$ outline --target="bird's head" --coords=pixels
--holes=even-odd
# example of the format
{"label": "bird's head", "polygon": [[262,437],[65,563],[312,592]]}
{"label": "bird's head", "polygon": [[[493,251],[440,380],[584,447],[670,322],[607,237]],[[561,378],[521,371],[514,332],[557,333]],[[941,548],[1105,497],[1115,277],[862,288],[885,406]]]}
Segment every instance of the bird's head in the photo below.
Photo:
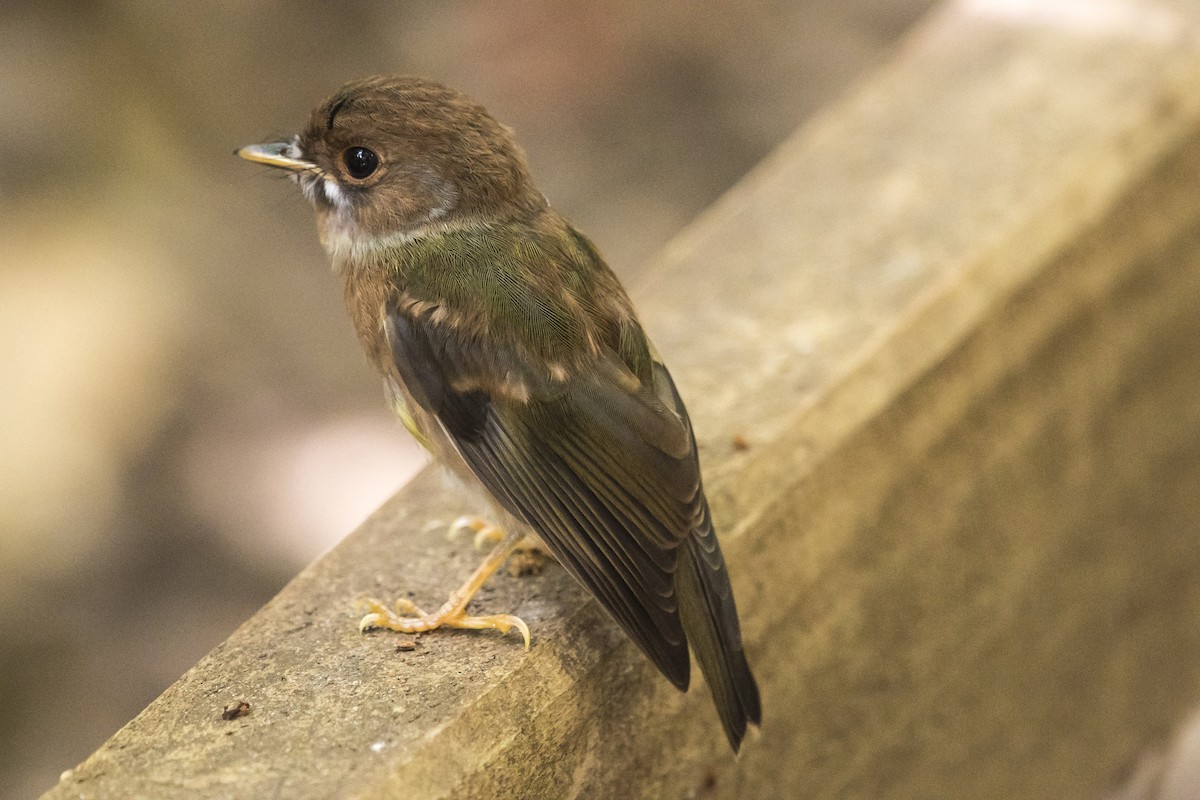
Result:
{"label": "bird's head", "polygon": [[545,200],[532,185],[524,154],[516,143],[510,129],[496,121],[487,111],[453,89],[416,77],[376,77],[347,84],[314,110],[305,130],[288,141],[246,146],[236,152],[241,157],[290,172],[317,211],[322,242],[336,263],[357,251],[392,236],[417,236],[423,232],[473,221],[512,218],[544,206]]}

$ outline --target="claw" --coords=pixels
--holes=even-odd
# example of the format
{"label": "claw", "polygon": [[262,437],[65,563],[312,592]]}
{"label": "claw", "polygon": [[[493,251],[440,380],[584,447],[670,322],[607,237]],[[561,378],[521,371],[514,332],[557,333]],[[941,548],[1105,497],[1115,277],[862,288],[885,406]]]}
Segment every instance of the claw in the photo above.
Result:
{"label": "claw", "polygon": [[531,645],[531,633],[526,623],[518,617],[511,615],[501,615],[506,624],[498,624],[497,627],[502,634],[508,632],[511,627],[516,627],[523,637],[525,651],[529,652]]}
{"label": "claw", "polygon": [[482,551],[489,546],[493,546],[503,539],[505,533],[494,526],[486,525],[475,533],[473,540],[473,545],[476,551]]}
{"label": "claw", "polygon": [[471,531],[475,533],[492,526],[480,517],[465,515],[457,518],[452,522],[447,531],[447,538],[454,539],[460,534],[466,531]]}
{"label": "claw", "polygon": [[359,632],[363,633],[372,628],[381,627],[381,622],[387,619],[391,614],[390,610],[380,601],[370,598],[365,598],[357,601],[355,605],[356,611],[367,612],[359,621]]}
{"label": "claw", "polygon": [[474,548],[478,551],[483,551],[486,547],[495,545],[504,539],[504,531],[479,517],[461,516],[453,521],[448,530],[448,538],[456,538],[459,534],[469,531],[474,533],[473,542]]}

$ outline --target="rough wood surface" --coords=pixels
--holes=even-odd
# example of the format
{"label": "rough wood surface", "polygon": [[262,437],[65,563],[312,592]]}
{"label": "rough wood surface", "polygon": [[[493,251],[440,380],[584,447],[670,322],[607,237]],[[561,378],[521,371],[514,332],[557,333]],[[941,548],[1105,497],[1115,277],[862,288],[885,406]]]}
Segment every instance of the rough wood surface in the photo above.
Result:
{"label": "rough wood surface", "polygon": [[[357,634],[354,599],[409,590],[419,602],[434,603],[470,569],[475,554],[440,534],[464,501],[438,474],[426,473],[307,571],[45,796],[66,797],[807,797],[1093,798],[1118,785],[1141,751],[1183,721],[1200,688],[1200,256],[1200,10],[1183,0],[1110,0],[1052,4],[975,1],[950,4],[929,19],[880,73],[802,130],[670,246],[634,295],[694,414],[713,507],[737,588],[750,655],[764,687],[765,728],[733,760],[703,688],[679,696],[556,567],[535,578],[499,578],[477,606],[520,613],[535,630],[535,649],[526,655],[515,637],[453,633],[422,636],[413,651],[397,651],[398,636]],[[247,700],[250,715],[222,721],[222,707]]]}

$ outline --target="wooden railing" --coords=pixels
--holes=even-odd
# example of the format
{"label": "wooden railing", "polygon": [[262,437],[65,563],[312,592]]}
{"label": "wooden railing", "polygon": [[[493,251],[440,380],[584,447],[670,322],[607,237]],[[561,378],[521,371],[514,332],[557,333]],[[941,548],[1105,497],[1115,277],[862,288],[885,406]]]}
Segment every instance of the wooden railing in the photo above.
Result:
{"label": "wooden railing", "polygon": [[[439,534],[465,501],[438,473],[426,472],[287,588],[45,796],[50,797],[440,798],[471,797],[1099,798],[1116,786],[1200,701],[1200,10],[1183,0],[1023,3],[978,0],[948,4],[926,20],[879,73],[803,128],[665,250],[634,295],[693,413],[714,512],[738,593],[748,651],[762,683],[766,724],[733,759],[703,687],[677,695],[558,567],[532,578],[499,577],[479,606],[518,612],[535,630],[531,653],[513,635],[437,633],[399,651],[399,636],[357,633],[354,600],[406,591],[433,604],[471,568],[475,554]],[[224,721],[223,707],[247,701],[249,715]]]}

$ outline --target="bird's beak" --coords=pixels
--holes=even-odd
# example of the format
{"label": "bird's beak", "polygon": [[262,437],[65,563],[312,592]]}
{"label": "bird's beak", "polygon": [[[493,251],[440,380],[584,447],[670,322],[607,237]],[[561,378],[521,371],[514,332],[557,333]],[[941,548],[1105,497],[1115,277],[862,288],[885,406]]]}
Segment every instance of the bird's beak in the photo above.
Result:
{"label": "bird's beak", "polygon": [[313,171],[318,169],[314,163],[293,157],[299,149],[291,142],[276,142],[272,143],[247,145],[237,150],[235,154],[240,157],[249,161],[260,163],[294,172]]}

